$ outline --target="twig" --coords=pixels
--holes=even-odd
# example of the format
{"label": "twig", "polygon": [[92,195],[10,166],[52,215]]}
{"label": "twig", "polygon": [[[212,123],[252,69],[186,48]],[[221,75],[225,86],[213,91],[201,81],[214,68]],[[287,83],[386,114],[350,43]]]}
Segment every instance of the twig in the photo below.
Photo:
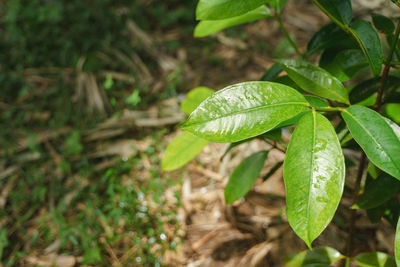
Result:
{"label": "twig", "polygon": [[391,47],[389,54],[389,55],[386,60],[385,64],[379,89],[377,94],[377,98],[373,108],[379,111],[380,108],[382,104],[382,97],[385,83],[391,67],[391,62],[396,48],[400,33],[400,19],[397,24],[396,31],[394,36],[394,40]]}
{"label": "twig", "polygon": [[[362,152],[357,174],[357,177],[353,191],[353,197],[352,204],[354,204],[358,201],[361,184],[366,162],[366,156],[364,152]],[[346,247],[346,256],[350,257],[352,252],[353,241],[354,237],[354,233],[356,217],[356,210],[352,208],[351,212],[349,225],[348,236]]]}
{"label": "twig", "polygon": [[297,55],[301,58],[303,58],[303,54],[300,51],[297,45],[293,39],[292,39],[282,22],[280,15],[275,15],[274,18],[278,23],[285,37],[289,42],[294,49]]}

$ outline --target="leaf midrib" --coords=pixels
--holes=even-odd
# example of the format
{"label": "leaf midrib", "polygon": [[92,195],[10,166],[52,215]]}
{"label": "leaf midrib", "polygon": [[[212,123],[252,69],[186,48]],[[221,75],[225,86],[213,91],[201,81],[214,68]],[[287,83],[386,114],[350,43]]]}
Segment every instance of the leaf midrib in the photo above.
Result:
{"label": "leaf midrib", "polygon": [[212,121],[218,120],[224,118],[233,116],[245,113],[249,113],[255,111],[263,109],[267,109],[273,107],[289,105],[302,105],[306,107],[308,107],[310,103],[302,102],[286,102],[284,103],[270,104],[268,105],[260,106],[229,113],[222,116],[218,117],[208,120],[201,121],[187,124],[182,126],[183,129],[186,128],[196,125],[203,124]]}
{"label": "leaf midrib", "polygon": [[306,211],[308,229],[307,234],[308,240],[310,243],[310,244],[306,244],[310,246],[311,246],[311,240],[312,239],[310,235],[311,230],[309,229],[310,225],[310,212],[311,200],[311,196],[312,184],[314,176],[313,169],[314,171],[314,152],[316,141],[316,113],[315,109],[312,110],[313,120],[313,137],[312,135],[313,140],[312,144],[311,163],[311,176],[309,182],[309,191],[308,198],[307,213]]}

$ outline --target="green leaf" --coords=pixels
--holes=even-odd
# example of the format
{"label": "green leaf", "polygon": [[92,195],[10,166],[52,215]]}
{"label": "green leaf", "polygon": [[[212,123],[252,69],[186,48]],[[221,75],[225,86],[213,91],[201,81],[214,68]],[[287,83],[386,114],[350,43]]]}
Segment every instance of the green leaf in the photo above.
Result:
{"label": "green leaf", "polygon": [[209,35],[220,31],[230,27],[250,22],[265,18],[272,17],[273,15],[267,6],[261,6],[249,12],[242,15],[230,18],[219,20],[204,20],[199,22],[194,31],[194,37],[204,37]]}
{"label": "green leaf", "polygon": [[345,25],[349,24],[352,18],[352,10],[351,1],[349,0],[314,0],[314,3],[327,15],[336,23],[341,25]]}
{"label": "green leaf", "polygon": [[344,257],[339,252],[333,248],[327,247],[318,247],[311,250],[306,250],[296,254],[286,257],[283,261],[287,267],[302,267],[311,264],[324,264],[328,265],[333,263],[339,260]]}
{"label": "green leaf", "polygon": [[387,104],[385,107],[385,112],[389,118],[390,118],[395,121],[395,122],[400,123],[400,104],[396,104],[392,103],[394,104]]}
{"label": "green leaf", "polygon": [[[381,81],[381,77],[375,77],[371,79],[369,79],[355,86],[351,91],[349,96],[351,104],[355,104],[366,99],[378,91]],[[385,83],[384,90],[385,92],[393,90],[394,88],[398,88],[400,85],[400,79],[394,76],[388,76]]]}
{"label": "green leaf", "polygon": [[347,49],[349,50],[344,50],[337,54],[337,55],[334,60],[334,61],[339,67],[342,71],[347,77],[346,81],[350,79],[351,78],[362,69],[367,66],[368,66],[368,63],[361,50],[357,49]]}
{"label": "green leaf", "polygon": [[230,177],[229,181],[225,188],[225,199],[227,204],[231,204],[235,201],[246,195],[253,186],[256,180],[259,176],[262,168],[269,152],[265,151],[261,151],[250,156],[243,160],[235,169]]}
{"label": "green leaf", "polygon": [[318,32],[316,32],[313,36],[309,42],[307,48],[307,53],[310,55],[316,52],[327,49],[332,47],[339,48],[356,48],[357,44],[354,39],[344,32],[340,27],[333,23],[331,23],[321,28]]}
{"label": "green leaf", "polygon": [[301,118],[294,132],[288,147],[284,163],[283,175],[286,188],[286,193],[287,215],[289,223],[298,236],[310,247],[312,242],[326,227],[333,217],[341,198],[343,191],[345,171],[344,159],[338,138],[332,125],[323,115],[314,111],[308,113]]}
{"label": "green leaf", "polygon": [[280,14],[284,7],[287,2],[287,0],[271,0],[270,2],[269,0],[269,5],[275,9],[278,15],[279,14]]}
{"label": "green leaf", "polygon": [[384,203],[390,199],[400,188],[400,182],[391,176],[387,174],[382,174],[382,175],[366,184],[365,189],[362,195],[360,196],[358,201],[354,207],[364,209],[369,209],[374,208]]}
{"label": "green leaf", "polygon": [[299,59],[281,59],[277,61],[281,66],[287,73],[291,79],[295,81],[302,89],[313,94],[330,99],[331,100],[335,100],[344,103],[349,104],[348,95],[346,90],[340,81],[322,68],[318,67],[307,62]]}
{"label": "green leaf", "polygon": [[396,265],[399,266],[400,266],[400,216],[397,223],[395,238],[395,257]]}
{"label": "green leaf", "polygon": [[342,112],[342,116],[346,123],[353,137],[365,152],[368,157],[377,167],[398,179],[400,179],[400,140],[391,126],[380,114],[368,108],[361,106],[351,106]]}
{"label": "green leaf", "polygon": [[200,104],[196,110],[192,112],[186,123],[181,128],[191,132],[200,137],[215,142],[235,142],[259,135],[272,129],[283,121],[287,120],[306,110],[309,105],[303,96],[295,90],[287,86],[271,82],[245,82],[228,87],[215,93]]}
{"label": "green leaf", "polygon": [[239,16],[244,14],[270,1],[270,0],[224,0],[200,0],[197,6],[196,11],[196,20],[219,20]]}
{"label": "green leaf", "polygon": [[373,23],[376,29],[381,32],[387,34],[392,34],[395,29],[395,24],[390,19],[385,16],[380,14],[373,13],[371,14],[373,22]]}
{"label": "green leaf", "polygon": [[192,90],[186,95],[186,99],[181,102],[181,109],[184,113],[188,115],[194,111],[198,105],[208,97],[214,93],[215,91],[207,87],[197,87]]}
{"label": "green leaf", "polygon": [[369,253],[363,253],[359,254],[355,257],[355,261],[362,267],[396,267],[396,263],[393,257],[392,256],[385,253],[379,252],[373,252]]}
{"label": "green leaf", "polygon": [[375,76],[379,75],[382,67],[383,62],[382,47],[379,37],[377,33],[369,22],[362,20],[354,20],[350,26],[350,30],[352,34],[359,44],[363,52],[367,58],[370,65],[373,73]]}
{"label": "green leaf", "polygon": [[314,107],[321,108],[328,107],[329,105],[329,103],[325,100],[321,98],[314,96],[309,95],[305,95],[306,100]]}
{"label": "green leaf", "polygon": [[279,64],[276,63],[270,67],[264,74],[260,80],[263,81],[272,81],[276,78],[277,78],[279,74],[283,71]]}
{"label": "green leaf", "polygon": [[174,138],[169,144],[163,157],[162,162],[162,169],[165,171],[169,171],[177,169],[183,166],[190,161],[199,154],[208,143],[209,142],[192,134],[188,132],[183,132]]}

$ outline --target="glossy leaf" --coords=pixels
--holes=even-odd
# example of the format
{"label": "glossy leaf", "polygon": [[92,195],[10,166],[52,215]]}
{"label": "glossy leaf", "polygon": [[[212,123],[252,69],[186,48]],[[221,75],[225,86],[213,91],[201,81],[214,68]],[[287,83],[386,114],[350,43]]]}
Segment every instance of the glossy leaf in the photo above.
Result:
{"label": "glossy leaf", "polygon": [[398,179],[400,179],[400,140],[389,123],[378,113],[368,108],[361,106],[351,106],[342,112],[342,116],[346,123],[353,137],[362,148],[372,163],[382,170],[388,173]]}
{"label": "glossy leaf", "polygon": [[343,257],[340,252],[339,252],[333,248],[327,247],[318,247],[311,250],[306,250],[296,254],[286,257],[283,261],[287,267],[300,267],[307,266],[310,264],[323,264],[328,265],[338,261]]}
{"label": "glossy leaf", "polygon": [[345,167],[343,154],[335,131],[329,120],[322,115],[316,112],[309,112],[302,117],[295,130],[289,144],[284,162],[284,170],[283,175],[286,188],[286,193],[287,215],[289,223],[298,236],[310,247],[312,242],[326,227],[333,217],[341,198],[344,184]]}
{"label": "glossy leaf", "polygon": [[400,266],[400,216],[397,223],[395,238],[395,259],[397,266]]}
{"label": "glossy leaf", "polygon": [[379,252],[373,252],[369,253],[363,253],[359,254],[355,257],[355,261],[362,267],[396,267],[396,263],[393,257],[392,256],[385,253]]}
{"label": "glossy leaf", "polygon": [[313,36],[308,44],[307,49],[307,53],[311,55],[312,54],[319,51],[325,50],[332,47],[339,48],[357,48],[358,46],[356,41],[343,31],[340,27],[333,23],[332,23],[323,27],[317,32]]}
{"label": "glossy leaf", "polygon": [[280,123],[289,119],[306,110],[309,105],[303,96],[295,90],[287,86],[271,82],[246,82],[230,86],[217,92],[213,95],[202,102],[196,110],[191,115],[182,128],[210,141],[219,142],[235,142],[259,135],[272,129]]}
{"label": "glossy leaf", "polygon": [[165,171],[169,171],[177,169],[183,166],[190,161],[199,154],[208,143],[208,141],[198,137],[188,132],[182,132],[171,141],[168,146],[162,160],[162,169]]}
{"label": "glossy leaf", "polygon": [[335,22],[342,25],[343,24],[349,24],[352,18],[352,10],[351,1],[349,0],[314,0],[314,3],[326,14]]}
{"label": "glossy leaf", "polygon": [[281,59],[277,61],[281,66],[287,73],[291,79],[297,83],[302,89],[313,94],[330,99],[331,100],[335,100],[344,103],[349,103],[347,91],[339,80],[326,71],[321,68],[299,59]]}
{"label": "glossy leaf", "polygon": [[367,58],[370,65],[373,73],[375,76],[380,74],[383,62],[382,47],[379,37],[377,33],[369,22],[362,20],[357,20],[352,22],[350,26],[350,30],[356,39],[360,46],[363,52]]}
{"label": "glossy leaf", "polygon": [[196,10],[196,20],[219,20],[239,16],[257,8],[270,1],[271,0],[199,0]]}
{"label": "glossy leaf", "polygon": [[227,204],[231,204],[235,201],[246,195],[253,186],[256,180],[259,176],[267,156],[269,152],[261,151],[250,156],[243,160],[235,169],[230,177],[229,181],[225,188],[225,200]]}
{"label": "glossy leaf", "polygon": [[207,87],[197,87],[189,92],[186,96],[186,97],[181,103],[181,111],[188,115],[194,111],[198,105],[208,97],[214,93],[215,91]]}
{"label": "glossy leaf", "polygon": [[395,26],[391,19],[390,19],[385,16],[380,14],[372,13],[372,17],[373,23],[376,29],[381,32],[387,34],[392,34],[395,29]]}
{"label": "glossy leaf", "polygon": [[354,207],[356,208],[369,209],[374,208],[384,203],[390,199],[400,188],[400,182],[391,176],[387,174],[382,174],[382,175],[366,184],[365,189],[362,195],[360,196],[358,201]]}
{"label": "glossy leaf", "polygon": [[261,6],[249,12],[242,15],[225,19],[219,20],[204,20],[199,22],[194,31],[194,37],[204,37],[209,35],[220,31],[230,27],[250,22],[265,18],[272,17],[273,15],[267,6]]}

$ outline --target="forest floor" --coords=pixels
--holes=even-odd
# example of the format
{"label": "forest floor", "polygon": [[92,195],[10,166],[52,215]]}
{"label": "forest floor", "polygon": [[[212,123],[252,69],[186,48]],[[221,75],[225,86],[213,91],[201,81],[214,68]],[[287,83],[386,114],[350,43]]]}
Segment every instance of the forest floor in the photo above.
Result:
{"label": "forest floor", "polygon": [[[129,57],[117,51],[111,52],[115,59],[133,68],[138,75],[133,78],[125,73],[105,71],[94,74],[83,70],[84,58],[75,69],[26,69],[21,73],[34,88],[30,94],[21,94],[13,104],[0,101],[0,109],[3,113],[2,123],[9,128],[2,141],[0,168],[0,266],[171,266],[283,266],[283,257],[303,250],[307,247],[290,228],[285,215],[285,190],[282,177],[283,152],[257,140],[236,147],[225,156],[226,144],[210,143],[198,157],[186,166],[174,172],[162,173],[160,166],[163,151],[176,134],[177,125],[185,118],[178,107],[186,92],[198,86],[206,86],[216,90],[238,82],[258,80],[273,63],[273,57],[293,56],[294,52],[280,33],[279,25],[272,21],[264,20],[195,41],[190,34],[183,34],[179,28],[149,33],[141,29],[132,21],[127,28],[130,43],[142,52]],[[224,188],[231,172],[247,155],[262,150],[270,150],[262,174],[271,173],[269,180],[259,179],[252,190],[245,198],[230,205],[224,203]],[[329,22],[323,14],[308,4],[289,2],[285,10],[284,23],[293,37],[299,42],[301,51],[305,51],[307,42],[320,26]],[[357,212],[354,252],[381,251],[393,254],[394,231],[388,222],[371,223],[363,212]],[[334,220],[315,242],[313,246],[331,246],[344,253],[347,236],[346,230],[351,196],[345,195]],[[57,79],[75,89],[57,97],[58,102],[48,108],[35,110],[31,101],[54,93],[52,88]],[[107,95],[111,80],[125,83],[124,99],[132,107],[120,109],[111,116],[106,115],[115,100]],[[47,122],[59,113],[80,114],[78,105],[94,107],[97,111],[89,115],[88,119],[78,117],[75,125],[57,120],[62,127],[48,127]],[[131,80],[145,88],[148,101],[135,94]],[[349,187],[352,187],[355,166],[347,169]],[[32,128],[19,128],[13,124],[16,118]],[[113,62],[105,53],[100,59]],[[282,137],[286,143],[291,137],[287,135]]]}

